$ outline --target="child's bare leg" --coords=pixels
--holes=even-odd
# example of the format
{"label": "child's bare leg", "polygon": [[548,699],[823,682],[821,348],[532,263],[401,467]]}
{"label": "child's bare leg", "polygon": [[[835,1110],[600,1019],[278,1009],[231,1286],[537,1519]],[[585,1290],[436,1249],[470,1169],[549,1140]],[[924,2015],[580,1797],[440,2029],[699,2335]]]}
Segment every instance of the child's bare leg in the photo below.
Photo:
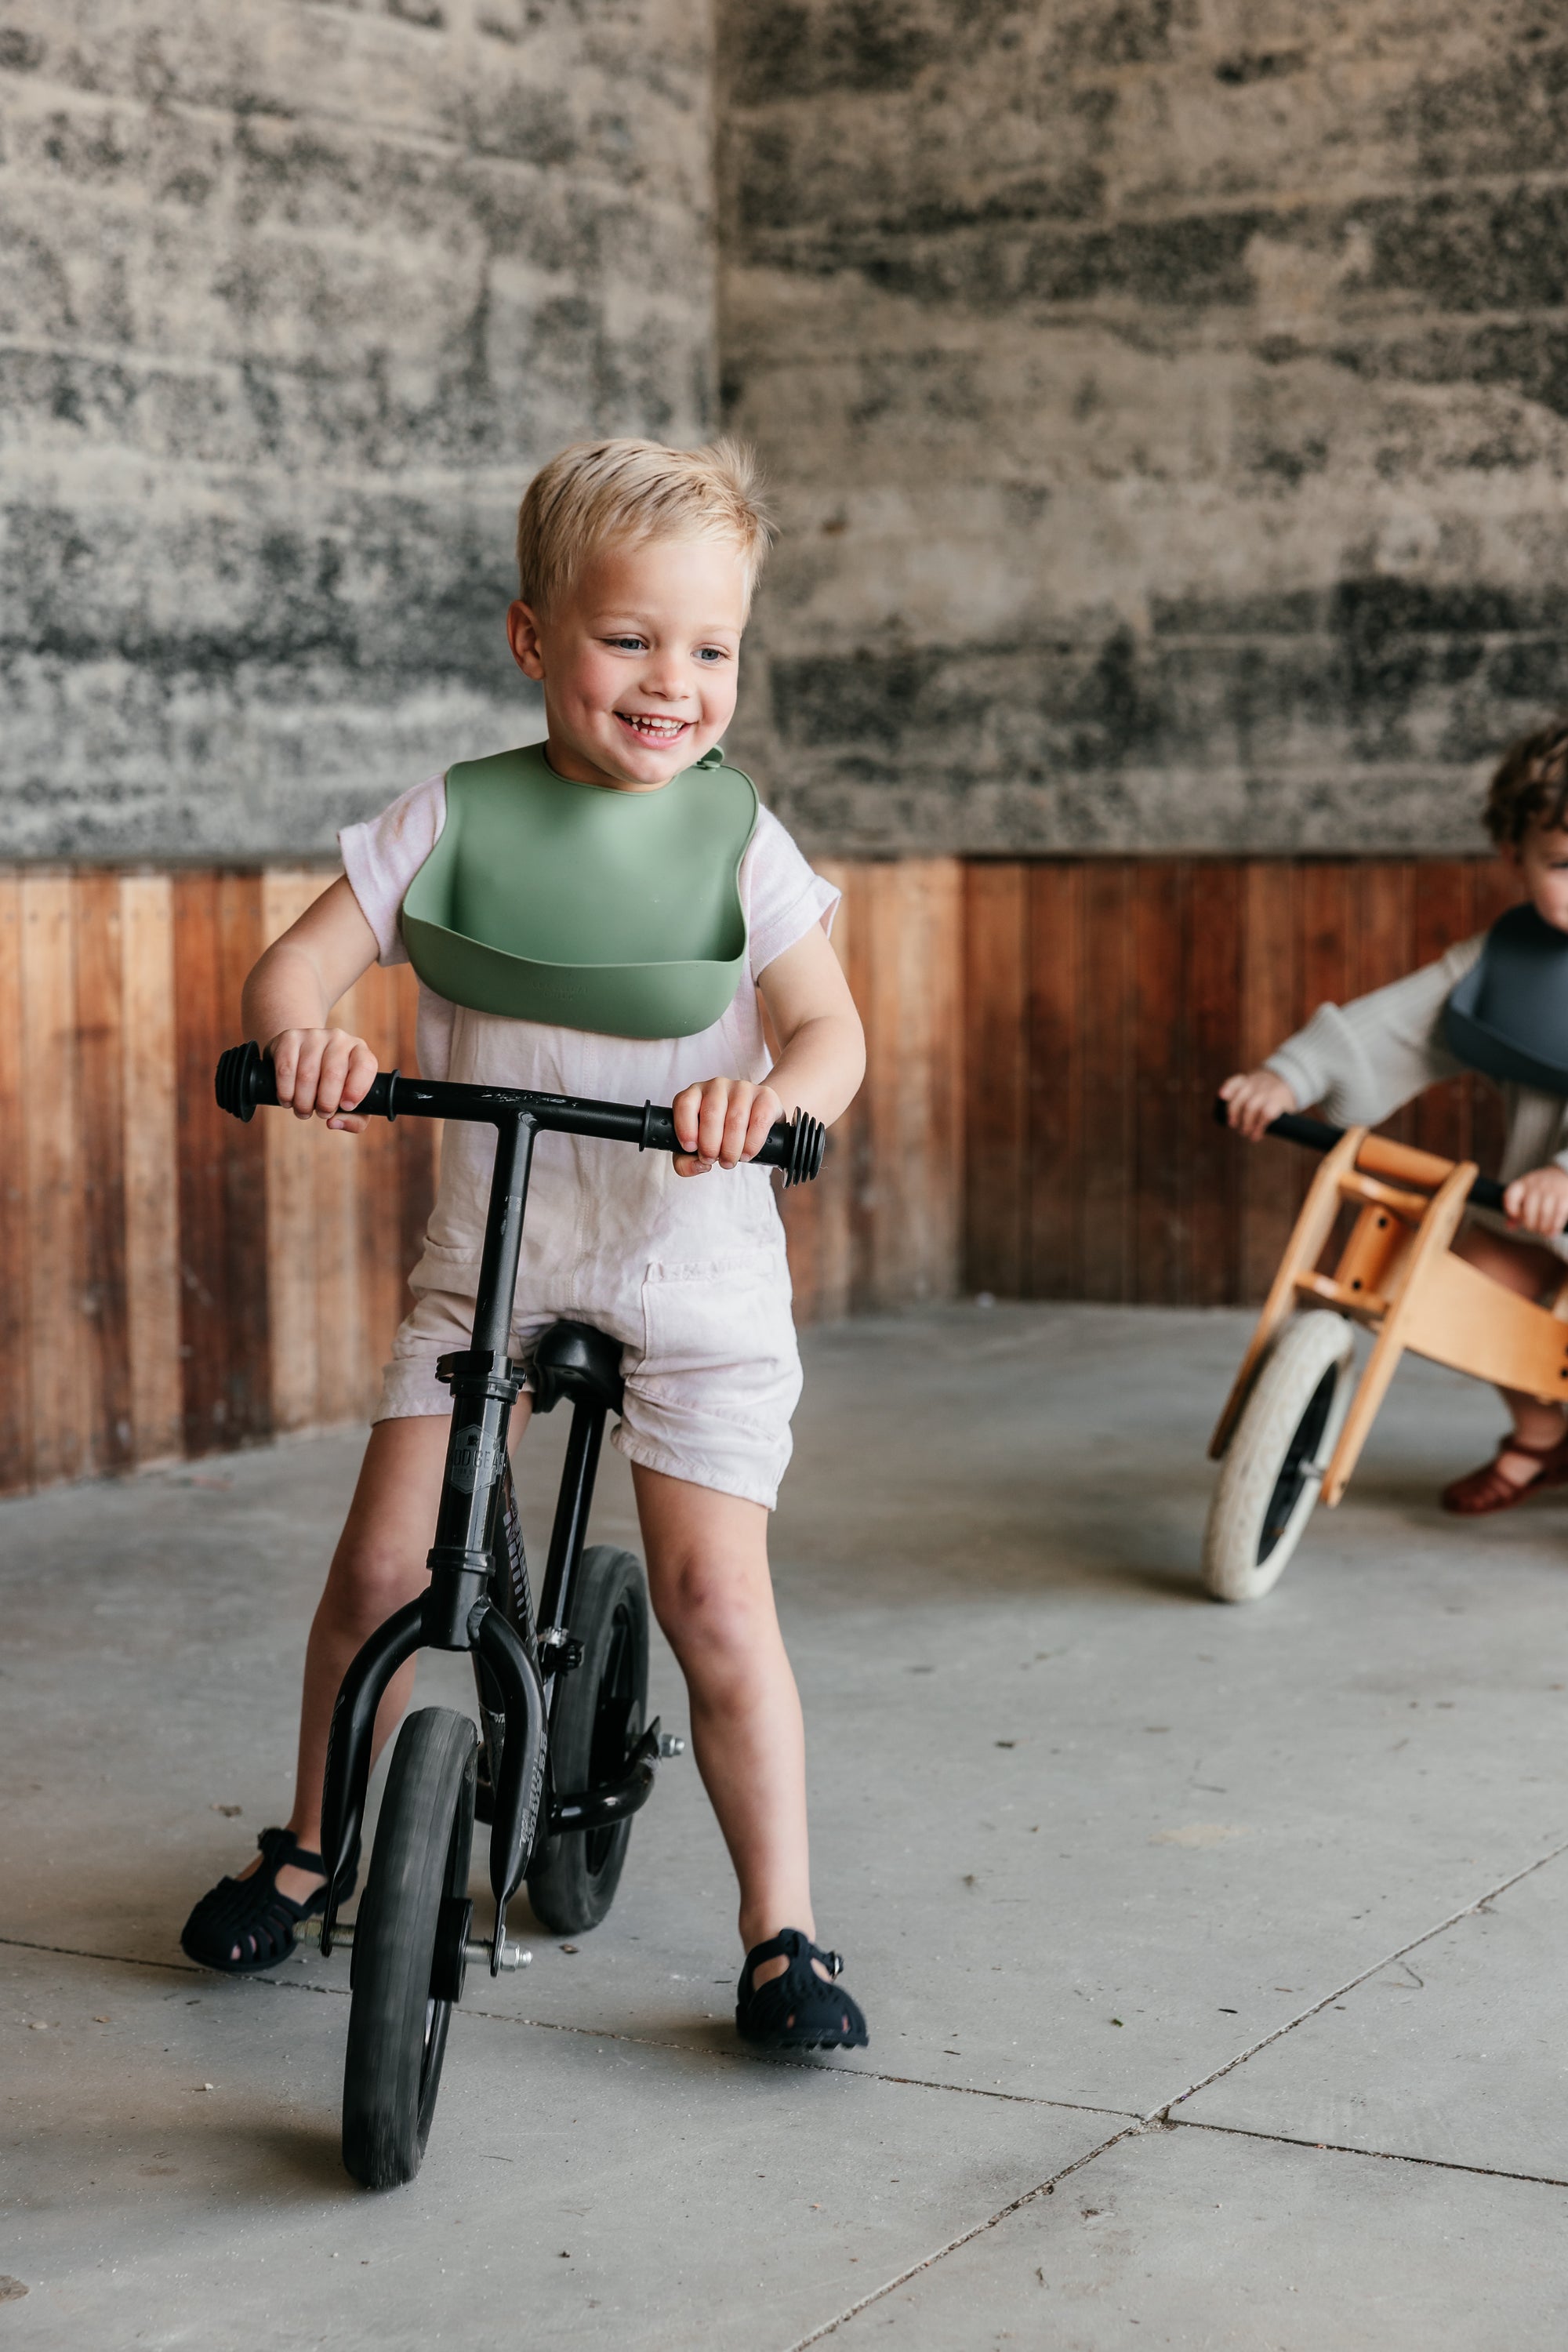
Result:
{"label": "child's bare leg", "polygon": [[[635,1465],[634,1476],[654,1610],[687,1678],[693,1751],[740,1881],[740,1938],[747,1950],[790,1927],[816,1934],[810,1897],[803,1720],[797,1691],[779,1628],[767,1559],[767,1511],[761,1506]],[[758,1969],[759,1982],[784,1972],[781,1958]]]}
{"label": "child's bare leg", "polygon": [[[1456,1254],[1514,1293],[1536,1299],[1568,1277],[1568,1266],[1552,1253],[1534,1243],[1502,1236],[1483,1226],[1468,1224],[1452,1244]],[[1510,1414],[1514,1434],[1532,1448],[1548,1447],[1563,1438],[1565,1423],[1563,1407],[1507,1389],[1499,1391]],[[1533,1482],[1542,1472],[1539,1454],[1504,1450],[1498,1458],[1498,1471],[1512,1484],[1521,1487]]]}
{"label": "child's bare leg", "polygon": [[[443,1414],[383,1421],[372,1427],[356,1488],[309,1635],[301,1704],[294,1807],[287,1825],[306,1851],[319,1850],[321,1810],[328,1735],[338,1688],[355,1654],[374,1631],[424,1588],[437,1507],[449,1423]],[[378,1713],[373,1747],[379,1752],[409,1703],[416,1669],[412,1660],[394,1677]],[[320,1874],[287,1866],[278,1871],[278,1888],[293,1901],[303,1901],[322,1883]],[[527,1424],[531,1401],[524,1395],[513,1409],[510,1434],[514,1443]]]}

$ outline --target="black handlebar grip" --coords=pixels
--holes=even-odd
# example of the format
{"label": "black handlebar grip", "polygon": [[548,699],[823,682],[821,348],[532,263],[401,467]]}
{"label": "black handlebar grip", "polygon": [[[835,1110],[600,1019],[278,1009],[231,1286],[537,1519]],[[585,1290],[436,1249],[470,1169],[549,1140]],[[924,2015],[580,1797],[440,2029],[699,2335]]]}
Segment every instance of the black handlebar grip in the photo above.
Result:
{"label": "black handlebar grip", "polygon": [[[1341,1139],[1345,1130],[1331,1123],[1295,1112],[1281,1114],[1263,1130],[1268,1135],[1326,1152]],[[1223,1097],[1215,1095],[1211,1110],[1215,1122],[1224,1127],[1229,1126],[1229,1105]]]}
{"label": "black handlebar grip", "polygon": [[765,1144],[756,1156],[758,1162],[783,1167],[785,1189],[815,1180],[820,1171],[825,1151],[826,1131],[824,1123],[798,1108],[790,1122],[776,1122]]}
{"label": "black handlebar grip", "polygon": [[216,1074],[215,1091],[218,1108],[248,1123],[258,1105],[277,1107],[278,1100],[275,1074],[270,1061],[263,1056],[256,1042],[251,1041],[226,1050],[220,1056]]}
{"label": "black handlebar grip", "polygon": [[[814,1180],[821,1171],[827,1133],[824,1123],[798,1108],[790,1121],[775,1121],[753,1159],[752,1165],[781,1168],[784,1174],[785,1189]],[[676,1136],[671,1109],[647,1102],[642,1108],[638,1149],[679,1152],[683,1150]]]}

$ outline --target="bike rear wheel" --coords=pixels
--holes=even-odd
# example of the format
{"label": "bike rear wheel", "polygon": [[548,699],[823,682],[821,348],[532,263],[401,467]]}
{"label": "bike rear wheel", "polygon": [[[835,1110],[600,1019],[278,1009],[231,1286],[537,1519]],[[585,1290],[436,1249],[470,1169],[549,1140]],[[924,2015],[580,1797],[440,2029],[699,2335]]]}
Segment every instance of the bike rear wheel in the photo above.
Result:
{"label": "bike rear wheel", "polygon": [[363,2186],[378,2189],[401,2185],[415,2177],[424,2154],[438,2089],[451,2009],[461,1990],[475,1788],[476,1730],[468,1717],[444,1708],[416,1712],[403,1726],[393,1758],[353,1948],[352,1996],[343,2089],[342,2150],[345,2168]]}
{"label": "bike rear wheel", "polygon": [[[595,1546],[584,1551],[571,1596],[572,1633],[584,1645],[583,1662],[565,1679],[551,1728],[550,1760],[554,1788],[562,1793],[575,1792],[616,1780],[642,1731],[646,1717],[649,1644],[647,1587],[642,1564],[633,1554],[611,1546]],[[600,1923],[611,1906],[624,1865],[632,1823],[630,1818],[606,1827],[562,1834],[544,1840],[527,1881],[530,1904],[542,1925],[556,1934],[577,1934]]]}

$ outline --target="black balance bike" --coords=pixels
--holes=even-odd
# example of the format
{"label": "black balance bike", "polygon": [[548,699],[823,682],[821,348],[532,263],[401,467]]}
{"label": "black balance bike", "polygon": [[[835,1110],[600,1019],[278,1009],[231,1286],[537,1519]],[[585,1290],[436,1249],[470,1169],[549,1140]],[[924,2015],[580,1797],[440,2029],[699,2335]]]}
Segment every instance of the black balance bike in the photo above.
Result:
{"label": "black balance bike", "polygon": [[[481,1122],[495,1128],[497,1143],[470,1347],[437,1363],[454,1402],[427,1589],[368,1639],[347,1671],[334,1707],[326,1766],[321,1849],[331,1888],[318,1930],[321,1952],[351,1947],[351,2004],[343,2094],[342,2151],[347,2171],[368,2188],[402,2185],[417,2172],[433,2117],[452,2006],[461,1999],[468,1959],[486,1958],[492,1977],[529,1958],[506,1940],[506,1906],[523,1880],[536,1917],[552,1933],[579,1933],[605,1917],[620,1879],[633,1816],[651,1793],[659,1759],[682,1749],[653,1722],[645,1728],[649,1626],[644,1567],[630,1552],[584,1543],[605,1418],[621,1408],[620,1345],[591,1326],[562,1319],[544,1332],[531,1367],[535,1412],[572,1400],[572,1423],[536,1621],[508,1454],[509,1414],[525,1381],[508,1345],[534,1137],[550,1130],[678,1151],[671,1111],[406,1077],[379,1074],[355,1112]],[[353,1926],[337,1924],[336,1903],[360,1843],[376,1711],[393,1676],[422,1647],[472,1654],[480,1719],[434,1706],[406,1718],[394,1751],[363,1895]],[[278,1099],[273,1068],[252,1042],[224,1053],[216,1076],[218,1106],[243,1120]],[[796,1184],[818,1174],[826,1139],[821,1123],[801,1112],[774,1127],[755,1159]],[[474,1819],[489,1822],[494,1936],[476,1939],[468,1885]]]}

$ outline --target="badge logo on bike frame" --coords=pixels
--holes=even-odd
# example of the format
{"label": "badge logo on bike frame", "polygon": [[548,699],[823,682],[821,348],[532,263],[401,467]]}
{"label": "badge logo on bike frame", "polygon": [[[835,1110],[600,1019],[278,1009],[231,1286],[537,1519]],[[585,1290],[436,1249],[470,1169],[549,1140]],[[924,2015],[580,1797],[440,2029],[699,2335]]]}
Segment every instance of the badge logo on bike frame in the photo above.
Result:
{"label": "badge logo on bike frame", "polygon": [[450,1475],[452,1484],[462,1492],[470,1493],[487,1488],[494,1483],[498,1471],[499,1449],[493,1439],[487,1440],[481,1425],[472,1424],[457,1433],[451,1454]]}

